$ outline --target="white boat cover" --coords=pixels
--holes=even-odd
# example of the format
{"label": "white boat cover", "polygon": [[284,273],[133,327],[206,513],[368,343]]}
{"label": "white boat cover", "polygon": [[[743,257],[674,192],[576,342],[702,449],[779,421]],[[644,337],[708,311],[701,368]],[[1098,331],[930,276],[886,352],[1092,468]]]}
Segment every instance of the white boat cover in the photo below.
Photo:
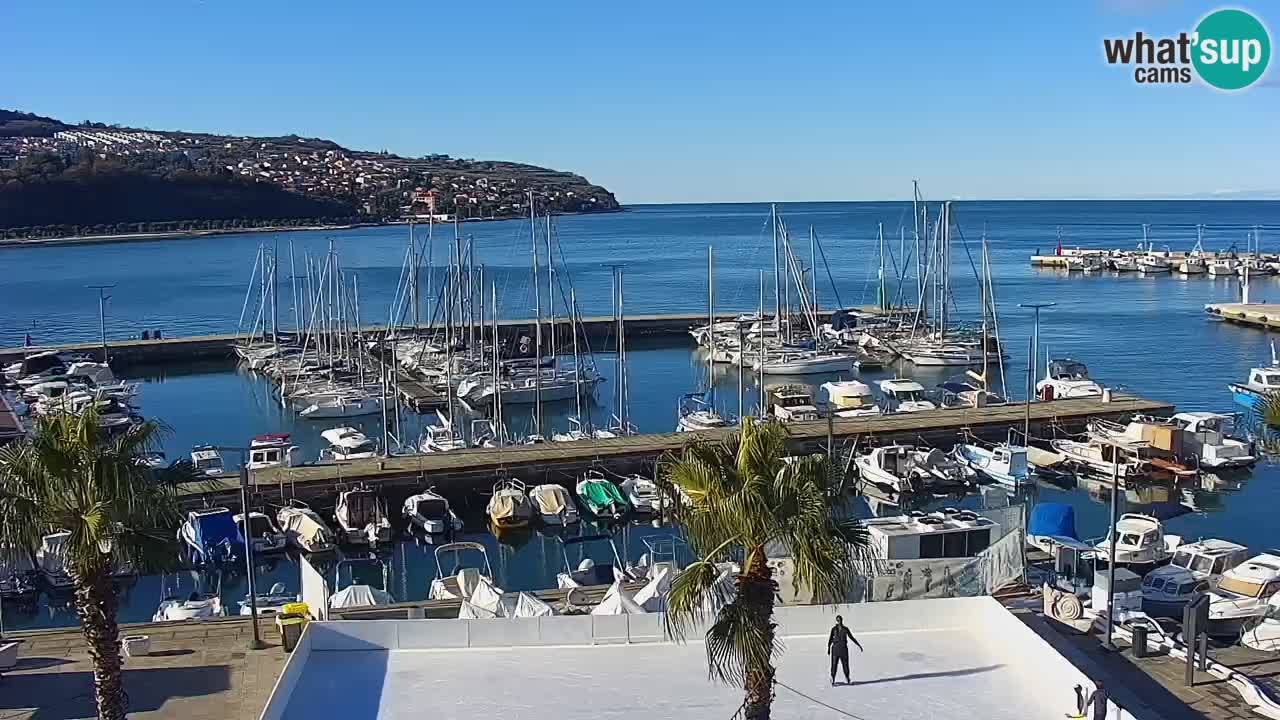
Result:
{"label": "white boat cover", "polygon": [[300,546],[306,549],[333,545],[334,539],[331,531],[324,525],[310,512],[294,508],[286,508],[279,513],[278,520],[286,537]]}
{"label": "white boat cover", "polygon": [[643,614],[647,611],[635,601],[622,587],[620,581],[615,581],[606,594],[599,605],[591,611],[591,615],[610,615]]}
{"label": "white boat cover", "polygon": [[392,604],[395,600],[390,594],[382,590],[366,585],[352,585],[334,594],[329,601],[330,608],[335,609],[369,607]]}
{"label": "white boat cover", "polygon": [[659,612],[665,609],[665,601],[671,585],[671,569],[669,566],[660,568],[657,575],[650,580],[633,598],[634,602],[644,608],[645,612]]}
{"label": "white boat cover", "polygon": [[45,536],[42,541],[42,545],[37,553],[37,557],[41,571],[51,576],[66,575],[65,560],[66,546],[71,536],[70,532],[64,531]]}
{"label": "white boat cover", "polygon": [[1033,446],[1027,447],[1027,457],[1030,464],[1036,467],[1051,467],[1060,464],[1066,460],[1066,456],[1060,453],[1049,451]]}
{"label": "white boat cover", "polygon": [[467,599],[470,604],[496,616],[502,613],[502,590],[494,586],[488,578],[480,576]]}
{"label": "white boat cover", "polygon": [[458,619],[495,619],[499,616],[491,611],[473,604],[467,600],[463,600],[460,609]]}
{"label": "white boat cover", "polygon": [[572,505],[573,501],[567,489],[558,485],[550,484],[548,485],[538,485],[531,490],[530,497],[533,501],[539,514],[556,516]]}
{"label": "white boat cover", "polygon": [[522,592],[517,595],[503,595],[503,611],[505,617],[519,618],[544,617],[554,615],[555,611],[551,606],[529,593]]}

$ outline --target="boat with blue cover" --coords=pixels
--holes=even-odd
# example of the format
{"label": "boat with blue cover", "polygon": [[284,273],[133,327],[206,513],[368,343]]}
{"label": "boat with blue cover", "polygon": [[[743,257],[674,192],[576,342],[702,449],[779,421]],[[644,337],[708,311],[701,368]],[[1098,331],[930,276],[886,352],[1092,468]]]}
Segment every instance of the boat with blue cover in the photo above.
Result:
{"label": "boat with blue cover", "polygon": [[243,557],[245,541],[230,509],[218,507],[191,511],[178,531],[178,539],[186,546],[193,564],[219,564],[238,560]]}

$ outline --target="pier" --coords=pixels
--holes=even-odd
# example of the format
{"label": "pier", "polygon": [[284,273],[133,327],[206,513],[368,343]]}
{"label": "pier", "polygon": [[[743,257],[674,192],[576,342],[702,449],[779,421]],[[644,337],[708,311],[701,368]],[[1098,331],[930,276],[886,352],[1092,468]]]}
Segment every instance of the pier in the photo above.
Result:
{"label": "pier", "polygon": [[1205,305],[1204,310],[1209,314],[1230,323],[1271,331],[1280,331],[1280,305],[1275,305],[1263,303],[1217,303]]}
{"label": "pier", "polygon": [[[486,449],[482,448],[355,461],[347,463],[319,463],[290,468],[273,468],[256,472],[251,480],[258,502],[278,502],[293,497],[306,501],[326,501],[341,489],[360,483],[384,490],[409,493],[431,485],[443,492],[487,492],[500,476],[516,477],[530,485],[541,483],[566,483],[593,466],[616,473],[652,472],[653,463],[666,453],[678,452],[693,436],[720,441],[734,430],[724,429],[695,433],[666,433]],[[792,448],[796,453],[823,451],[831,441],[834,451],[844,458],[852,442],[854,448],[899,442],[922,443],[946,447],[968,435],[992,441],[1005,441],[1012,430],[1021,431],[1027,418],[1027,405],[1019,403],[979,408],[957,408],[860,418],[841,418],[789,424]],[[1169,415],[1175,410],[1169,403],[1116,394],[1109,402],[1096,397],[1031,403],[1030,422],[1032,434],[1048,435],[1055,431],[1080,432],[1091,417],[1117,420],[1134,414]],[[238,505],[239,476],[228,475],[182,486],[178,492],[187,506],[200,506],[206,503]]]}
{"label": "pier", "polygon": [[[1078,256],[1099,255],[1109,256],[1114,252],[1121,252],[1138,255],[1149,254],[1160,256],[1172,261],[1181,261],[1188,255],[1188,251],[1175,251],[1157,250],[1151,252],[1133,249],[1082,248],[1062,248],[1062,253],[1045,255],[1035,254],[1030,257],[1031,267],[1058,268],[1065,268],[1069,258]],[[1200,256],[1210,261],[1221,256],[1230,256],[1241,261],[1256,259],[1269,262],[1280,260],[1280,255],[1273,253],[1263,253],[1243,252],[1227,253],[1212,251],[1203,251]]]}

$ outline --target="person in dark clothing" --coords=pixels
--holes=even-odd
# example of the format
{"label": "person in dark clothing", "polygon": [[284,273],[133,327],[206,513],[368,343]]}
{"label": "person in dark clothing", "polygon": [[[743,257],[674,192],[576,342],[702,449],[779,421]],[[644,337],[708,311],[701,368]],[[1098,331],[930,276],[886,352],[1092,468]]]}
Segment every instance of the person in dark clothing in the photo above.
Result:
{"label": "person in dark clothing", "polygon": [[838,664],[842,668],[846,683],[850,684],[849,657],[848,641],[852,640],[860,652],[864,651],[858,640],[853,636],[849,630],[843,623],[842,616],[837,615],[835,624],[830,632],[828,642],[828,653],[831,659],[830,668],[831,683],[834,687]]}

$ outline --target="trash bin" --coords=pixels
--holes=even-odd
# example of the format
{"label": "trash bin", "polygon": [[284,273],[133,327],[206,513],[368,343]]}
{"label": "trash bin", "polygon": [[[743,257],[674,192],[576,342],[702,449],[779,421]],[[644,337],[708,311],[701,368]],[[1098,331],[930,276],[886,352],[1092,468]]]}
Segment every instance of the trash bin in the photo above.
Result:
{"label": "trash bin", "polygon": [[1137,624],[1132,627],[1132,650],[1134,657],[1139,659],[1147,657],[1148,653],[1148,647],[1147,643],[1148,637],[1148,629],[1145,625]]}
{"label": "trash bin", "polygon": [[281,608],[281,612],[275,617],[275,622],[280,633],[285,652],[292,652],[295,648],[309,619],[309,609],[306,603],[288,603]]}

